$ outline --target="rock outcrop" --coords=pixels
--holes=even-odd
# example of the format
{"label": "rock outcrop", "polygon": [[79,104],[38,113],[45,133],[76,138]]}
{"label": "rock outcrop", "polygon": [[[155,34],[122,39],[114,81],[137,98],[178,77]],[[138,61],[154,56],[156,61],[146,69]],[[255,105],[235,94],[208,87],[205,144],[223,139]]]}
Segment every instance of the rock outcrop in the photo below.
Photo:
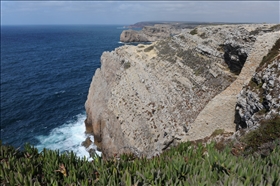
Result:
{"label": "rock outcrop", "polygon": [[[266,120],[270,120],[280,115],[280,38],[275,45],[273,51],[265,58],[264,57],[262,63],[252,77],[248,85],[244,87],[238,96],[236,107],[236,111],[235,120],[238,129],[241,128],[253,129],[259,126],[260,122]],[[266,59],[267,58],[273,58],[271,59]]]}
{"label": "rock outcrop", "polygon": [[[101,69],[97,69],[91,83],[87,100],[85,105],[87,114],[86,125],[87,132],[92,133],[96,144],[106,157],[116,155],[127,152],[150,157],[160,153],[164,150],[180,141],[206,137],[210,133],[219,128],[229,131],[235,131],[234,116],[234,111],[237,95],[245,84],[249,82],[248,76],[252,76],[256,65],[280,36],[280,32],[273,32],[269,33],[259,32],[255,35],[249,34],[254,30],[262,28],[270,28],[272,25],[224,25],[220,26],[197,27],[195,30],[183,29],[179,35],[175,35],[164,40],[160,40],[149,45],[130,46],[126,45],[118,48],[111,52],[104,52],[101,58]],[[218,115],[227,116],[226,122],[223,126],[223,118]],[[232,99],[227,103],[228,95]],[[218,112],[212,115],[212,113],[218,108]],[[203,112],[205,117],[200,117]]]}
{"label": "rock outcrop", "polygon": [[120,41],[123,42],[151,42],[156,41],[160,39],[165,39],[175,34],[179,34],[181,31],[181,29],[168,24],[157,24],[153,26],[147,26],[143,27],[143,29],[139,31],[133,30],[124,30],[121,35],[120,37]]}

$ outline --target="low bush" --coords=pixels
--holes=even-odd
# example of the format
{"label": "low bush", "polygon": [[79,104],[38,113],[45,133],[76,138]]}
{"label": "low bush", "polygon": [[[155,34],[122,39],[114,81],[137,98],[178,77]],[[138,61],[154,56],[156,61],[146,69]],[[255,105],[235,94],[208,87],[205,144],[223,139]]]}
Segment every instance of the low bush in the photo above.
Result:
{"label": "low bush", "polygon": [[124,69],[126,69],[130,68],[131,65],[130,62],[125,62],[124,65]]}
{"label": "low bush", "polygon": [[273,143],[270,142],[280,139],[280,116],[276,116],[275,118],[268,120],[264,120],[260,122],[260,127],[257,129],[253,131],[252,131],[245,136],[244,136],[242,140],[247,144],[246,146],[245,153],[247,154],[251,154],[260,150],[263,145],[265,145],[270,148],[269,149],[273,150]]}
{"label": "low bush", "polygon": [[145,47],[144,52],[151,52],[149,51],[153,50],[154,46],[150,46],[146,48]]}
{"label": "low bush", "polygon": [[197,33],[197,29],[196,28],[191,31],[190,32],[191,35],[196,35]]}

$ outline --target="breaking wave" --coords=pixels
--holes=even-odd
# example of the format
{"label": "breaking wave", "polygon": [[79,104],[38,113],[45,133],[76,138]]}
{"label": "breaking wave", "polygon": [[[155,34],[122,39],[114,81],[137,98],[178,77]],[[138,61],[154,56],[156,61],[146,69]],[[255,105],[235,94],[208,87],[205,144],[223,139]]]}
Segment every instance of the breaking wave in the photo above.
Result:
{"label": "breaking wave", "polygon": [[[64,152],[68,152],[73,151],[77,156],[82,158],[85,157],[88,159],[91,159],[88,150],[83,145],[82,147],[82,143],[88,136],[89,135],[85,134],[85,129],[84,120],[86,119],[86,115],[84,114],[79,114],[72,120],[64,124],[63,125],[53,129],[47,136],[43,135],[41,135],[36,137],[39,142],[39,143],[36,147],[41,152],[44,148],[54,150],[58,150],[63,153]],[[96,146],[92,145],[88,148],[92,148],[97,151],[96,152],[99,156],[102,153],[96,150]],[[93,141],[93,139],[90,135],[91,140]]]}

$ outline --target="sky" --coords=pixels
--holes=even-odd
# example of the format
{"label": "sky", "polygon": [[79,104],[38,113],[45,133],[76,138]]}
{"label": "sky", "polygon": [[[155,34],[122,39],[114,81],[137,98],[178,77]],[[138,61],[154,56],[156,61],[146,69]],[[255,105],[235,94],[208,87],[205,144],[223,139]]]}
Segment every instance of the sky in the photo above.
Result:
{"label": "sky", "polygon": [[174,1],[89,1],[16,1],[1,1],[1,25],[15,25],[60,24],[111,24],[128,25],[143,21],[187,21],[210,22],[229,22],[278,23],[280,22],[280,5],[279,1]]}

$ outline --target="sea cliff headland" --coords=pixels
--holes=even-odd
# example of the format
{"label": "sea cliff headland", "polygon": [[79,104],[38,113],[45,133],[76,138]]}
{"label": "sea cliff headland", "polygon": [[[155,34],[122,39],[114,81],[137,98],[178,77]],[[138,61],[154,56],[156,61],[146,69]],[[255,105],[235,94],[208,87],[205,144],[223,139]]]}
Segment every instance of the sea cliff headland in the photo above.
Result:
{"label": "sea cliff headland", "polygon": [[[147,33],[152,33],[154,43],[147,45],[141,44],[137,46],[125,45],[110,52],[104,52],[101,58],[101,68],[96,70],[90,86],[87,100],[85,105],[87,116],[85,123],[87,132],[94,134],[94,142],[102,152],[105,157],[115,156],[124,153],[132,153],[139,156],[151,157],[180,142],[205,138],[210,135],[217,129],[222,129],[227,132],[234,133],[239,126],[253,126],[249,124],[243,125],[247,120],[242,113],[246,112],[245,106],[242,101],[244,93],[242,89],[248,85],[262,61],[263,57],[267,55],[280,37],[279,25],[267,24],[244,24],[240,25],[232,25],[198,26],[194,28],[181,29],[171,34],[170,27],[159,25],[145,29]],[[279,84],[279,73],[275,72],[275,77],[269,84]],[[279,58],[277,58],[272,67],[279,71]],[[271,99],[278,104],[280,98],[274,93]],[[279,114],[279,107],[273,113]],[[234,122],[239,117],[239,124]],[[257,82],[260,77],[255,77]],[[130,42],[135,40],[126,40]],[[239,105],[237,109],[235,104]]]}

